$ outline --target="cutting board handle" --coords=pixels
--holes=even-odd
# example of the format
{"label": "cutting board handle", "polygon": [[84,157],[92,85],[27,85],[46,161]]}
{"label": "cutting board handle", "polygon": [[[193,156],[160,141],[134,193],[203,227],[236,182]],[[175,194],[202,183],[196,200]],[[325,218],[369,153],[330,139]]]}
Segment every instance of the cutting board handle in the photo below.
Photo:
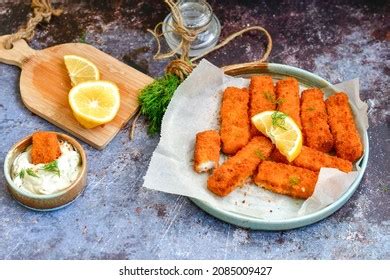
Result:
{"label": "cutting board handle", "polygon": [[28,61],[31,56],[33,56],[36,51],[29,47],[26,41],[22,39],[17,41],[13,43],[13,47],[10,49],[6,49],[4,46],[4,42],[8,35],[5,35],[0,37],[0,62],[8,64],[15,65],[21,68],[24,63]]}

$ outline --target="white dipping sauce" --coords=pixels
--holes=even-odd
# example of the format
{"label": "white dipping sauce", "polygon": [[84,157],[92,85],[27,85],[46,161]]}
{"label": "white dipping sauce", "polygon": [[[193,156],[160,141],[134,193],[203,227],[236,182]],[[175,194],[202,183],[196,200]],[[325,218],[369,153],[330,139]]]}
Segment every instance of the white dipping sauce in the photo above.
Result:
{"label": "white dipping sauce", "polygon": [[[26,191],[35,194],[52,194],[57,193],[69,187],[77,178],[81,169],[80,162],[81,164],[81,159],[80,155],[72,145],[65,141],[60,141],[61,156],[57,160],[57,162],[59,173],[43,170],[44,164],[32,164],[31,157],[31,150],[32,146],[30,146],[22,153],[15,158],[12,168],[12,173],[13,181],[17,187],[22,188]],[[28,169],[32,170],[38,177],[29,175],[26,171]],[[20,175],[22,171],[23,175],[21,177]]]}

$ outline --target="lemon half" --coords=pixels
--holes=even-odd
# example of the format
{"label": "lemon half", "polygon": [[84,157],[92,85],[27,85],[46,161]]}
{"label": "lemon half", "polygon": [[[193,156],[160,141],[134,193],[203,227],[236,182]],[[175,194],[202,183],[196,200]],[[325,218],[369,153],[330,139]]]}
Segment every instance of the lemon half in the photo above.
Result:
{"label": "lemon half", "polygon": [[289,162],[293,161],[297,157],[301,151],[302,147],[302,135],[301,131],[298,126],[292,118],[281,112],[277,111],[266,111],[256,115],[251,118],[253,125],[261,132],[265,135],[269,137],[276,146],[279,151],[285,156]]}
{"label": "lemon half", "polygon": [[74,55],[65,55],[64,58],[65,65],[67,69],[72,85],[73,86],[86,81],[94,81],[100,79],[100,74],[98,69],[95,64],[85,58]]}
{"label": "lemon half", "polygon": [[77,85],[70,90],[68,98],[70,106],[75,117],[81,125],[87,128],[92,128],[109,122],[113,120],[118,112],[120,107],[120,95],[118,87],[114,83],[106,81],[91,81],[87,82],[84,82]]}

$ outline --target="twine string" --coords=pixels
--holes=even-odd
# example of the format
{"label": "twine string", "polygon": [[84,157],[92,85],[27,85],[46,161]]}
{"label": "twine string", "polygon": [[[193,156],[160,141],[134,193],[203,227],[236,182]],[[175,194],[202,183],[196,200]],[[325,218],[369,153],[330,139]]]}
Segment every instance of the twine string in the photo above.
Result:
{"label": "twine string", "polygon": [[35,29],[40,22],[44,21],[49,22],[52,15],[58,16],[62,13],[62,9],[53,9],[51,5],[51,0],[32,0],[31,6],[33,10],[33,16],[29,18],[28,22],[24,28],[20,28],[17,32],[9,35],[4,42],[4,48],[11,49],[13,45],[13,43],[21,39],[31,40],[34,37]]}
{"label": "twine string", "polygon": [[247,32],[254,30],[260,31],[264,33],[267,39],[267,42],[266,49],[262,57],[257,60],[259,62],[263,62],[267,60],[271,52],[272,48],[272,38],[268,31],[264,28],[260,26],[252,26],[243,29],[230,35],[220,43],[204,53],[198,56],[191,59],[189,61],[193,62],[200,59],[213,52],[223,47],[229,43],[233,40]]}
{"label": "twine string", "polygon": [[[158,23],[153,30],[148,29],[147,31],[151,33],[157,43],[157,50],[153,58],[157,60],[162,60],[174,57],[176,58],[169,63],[166,68],[166,73],[170,73],[176,75],[182,80],[183,80],[191,73],[195,66],[194,61],[198,60],[215,51],[225,46],[233,40],[247,32],[256,30],[264,33],[267,40],[266,47],[262,57],[257,60],[257,62],[263,62],[267,60],[272,50],[272,37],[266,29],[260,26],[254,26],[245,28],[228,36],[227,38],[203,54],[189,60],[189,52],[191,44],[197,38],[198,34],[204,31],[207,27],[207,25],[201,28],[195,29],[190,29],[185,26],[180,10],[175,1],[171,0],[165,0],[165,2],[169,7],[171,11],[173,19],[173,23],[168,32],[173,32],[181,37],[181,41],[177,47],[166,53],[161,53],[161,48],[160,37],[165,35],[162,30],[163,22]],[[135,125],[140,115],[139,111],[134,119],[130,131],[130,139],[134,138]],[[180,51],[181,53],[180,58],[175,55]]]}
{"label": "twine string", "polygon": [[157,43],[157,50],[153,58],[157,60],[162,60],[174,57],[180,50],[181,54],[180,57],[176,58],[170,62],[166,68],[166,72],[174,74],[178,76],[182,80],[191,73],[195,65],[192,62],[196,61],[217,50],[225,46],[233,40],[247,32],[255,30],[259,31],[265,34],[267,41],[265,52],[257,61],[259,62],[263,62],[267,60],[272,49],[272,37],[266,29],[260,26],[254,26],[245,28],[228,36],[226,39],[203,54],[189,60],[189,52],[192,42],[197,39],[198,34],[208,28],[206,26],[196,29],[191,29],[186,27],[179,8],[175,0],[165,0],[165,3],[169,6],[174,22],[171,27],[171,31],[167,32],[173,32],[181,37],[181,40],[178,46],[174,49],[166,53],[161,53],[161,48],[160,37],[165,36],[164,32],[158,30],[163,27],[163,22],[158,23],[153,30],[148,29],[155,39]]}

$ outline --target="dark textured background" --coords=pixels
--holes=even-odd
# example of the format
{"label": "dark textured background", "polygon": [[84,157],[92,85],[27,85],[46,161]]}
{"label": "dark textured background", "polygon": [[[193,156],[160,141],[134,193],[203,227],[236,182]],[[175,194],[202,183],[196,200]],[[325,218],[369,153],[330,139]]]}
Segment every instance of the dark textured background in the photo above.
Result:
{"label": "dark textured background", "polygon": [[[390,164],[389,160],[390,142],[389,74],[390,6],[384,1],[209,1],[222,24],[222,37],[249,25],[262,25],[270,31],[274,41],[274,47],[269,60],[302,68],[317,74],[333,83],[360,77],[361,98],[369,104],[369,122],[370,157],[367,170],[358,190],[344,207],[329,218],[308,227],[285,232],[267,232],[246,230],[221,222],[200,210],[186,198],[148,190],[141,188],[145,172],[152,153],[159,138],[146,135],[146,120],[142,118],[138,125],[135,141],[128,141],[129,126],[125,127],[105,151],[97,151],[85,145],[90,164],[89,185],[81,197],[73,204],[62,210],[49,213],[37,213],[19,206],[4,189],[0,191],[0,258],[11,259],[76,259],[83,258],[106,259],[168,259],[232,259],[236,258],[271,259],[346,259],[390,259]],[[40,25],[30,46],[40,49],[66,42],[87,42],[129,64],[135,63],[152,76],[162,75],[166,62],[157,62],[152,59],[156,46],[151,35],[145,31],[164,19],[168,11],[161,1],[90,1],[81,3],[71,0],[56,5],[64,8],[64,14],[48,23]],[[28,111],[21,103],[18,86],[20,70],[0,63],[0,165],[3,165],[6,152],[20,138],[38,129],[58,129]],[[242,36],[227,47],[208,56],[209,60],[219,66],[254,60],[262,54],[264,40],[254,33]],[[14,33],[25,20],[30,11],[28,2],[0,1],[0,34]],[[0,181],[5,188],[5,178],[1,172]]]}

